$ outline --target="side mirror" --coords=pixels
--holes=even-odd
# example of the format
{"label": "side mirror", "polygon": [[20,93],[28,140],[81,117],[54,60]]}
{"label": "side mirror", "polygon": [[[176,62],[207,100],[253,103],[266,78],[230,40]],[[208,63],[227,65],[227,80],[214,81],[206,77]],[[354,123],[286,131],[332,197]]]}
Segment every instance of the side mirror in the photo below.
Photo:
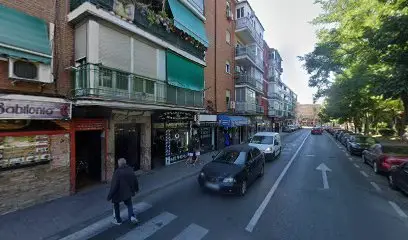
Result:
{"label": "side mirror", "polygon": [[276,140],[274,143],[275,146],[278,146],[279,144]]}

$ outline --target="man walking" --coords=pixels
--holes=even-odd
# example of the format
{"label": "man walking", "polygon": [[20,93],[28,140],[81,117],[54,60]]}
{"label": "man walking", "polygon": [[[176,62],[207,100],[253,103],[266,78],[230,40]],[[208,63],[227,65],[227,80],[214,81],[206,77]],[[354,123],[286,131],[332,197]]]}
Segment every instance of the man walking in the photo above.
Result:
{"label": "man walking", "polygon": [[114,224],[119,225],[123,222],[120,216],[120,210],[119,205],[121,201],[127,206],[128,210],[128,219],[133,223],[137,223],[138,221],[133,211],[132,198],[139,190],[138,181],[133,169],[126,164],[126,160],[123,158],[118,159],[118,167],[115,171],[113,175],[110,191],[107,198],[108,201],[112,201],[114,205],[115,219],[113,222]]}

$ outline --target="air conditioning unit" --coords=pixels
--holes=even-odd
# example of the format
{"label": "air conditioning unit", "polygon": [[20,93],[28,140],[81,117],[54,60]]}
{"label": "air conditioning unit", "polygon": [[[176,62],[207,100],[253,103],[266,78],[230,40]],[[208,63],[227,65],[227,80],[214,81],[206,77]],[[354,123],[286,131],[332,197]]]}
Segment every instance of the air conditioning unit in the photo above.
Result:
{"label": "air conditioning unit", "polygon": [[230,102],[231,109],[235,109],[235,101],[231,101],[231,104]]}
{"label": "air conditioning unit", "polygon": [[51,65],[48,65],[35,62],[26,61],[26,60],[15,59],[9,58],[9,72],[8,77],[12,79],[38,82],[45,83],[53,83],[53,78],[51,69]]}

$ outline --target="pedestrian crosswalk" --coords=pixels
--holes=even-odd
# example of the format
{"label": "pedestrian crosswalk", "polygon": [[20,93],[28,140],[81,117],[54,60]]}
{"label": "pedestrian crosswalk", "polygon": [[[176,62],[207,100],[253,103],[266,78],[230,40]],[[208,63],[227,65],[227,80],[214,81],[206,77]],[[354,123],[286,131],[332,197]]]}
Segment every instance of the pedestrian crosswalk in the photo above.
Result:
{"label": "pedestrian crosswalk", "polygon": [[[142,222],[133,227],[123,232],[122,226],[115,226],[111,223],[112,219],[112,216],[108,217],[90,225],[79,231],[61,239],[65,240],[96,239],[108,239],[131,240],[144,240],[155,239],[155,234],[159,234],[161,230],[166,232],[166,228],[172,228],[171,222],[179,218],[177,215],[166,211],[160,212],[161,211],[157,211],[157,215],[149,219],[138,219]],[[182,240],[202,240],[209,232],[209,230],[194,223],[187,223],[186,225],[181,227],[177,224],[176,229],[171,229],[172,235],[176,230],[180,230],[172,236],[169,236],[165,239]],[[149,210],[153,209],[152,205],[144,202],[141,202],[134,205],[134,212],[138,215]],[[121,216],[125,218],[127,210],[121,211]]]}

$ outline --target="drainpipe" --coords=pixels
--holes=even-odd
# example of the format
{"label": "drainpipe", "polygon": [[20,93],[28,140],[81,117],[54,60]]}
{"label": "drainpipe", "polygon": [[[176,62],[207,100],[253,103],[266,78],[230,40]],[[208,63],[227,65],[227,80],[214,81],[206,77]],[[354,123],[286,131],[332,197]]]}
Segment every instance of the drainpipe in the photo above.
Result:
{"label": "drainpipe", "polygon": [[218,113],[217,102],[217,14],[217,2],[218,1],[214,0],[215,6],[215,16],[214,27],[215,31],[214,42],[214,80],[214,103],[216,115]]}

